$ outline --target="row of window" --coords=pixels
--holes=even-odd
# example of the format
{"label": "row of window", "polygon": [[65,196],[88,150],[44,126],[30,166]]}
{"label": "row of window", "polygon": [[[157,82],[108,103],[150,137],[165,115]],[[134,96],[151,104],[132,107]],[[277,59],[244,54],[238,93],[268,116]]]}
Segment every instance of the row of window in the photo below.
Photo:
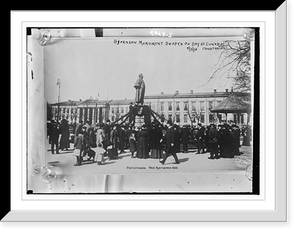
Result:
{"label": "row of window", "polygon": [[[170,101],[167,103],[168,111],[173,111],[173,105],[176,111],[180,111],[180,102],[177,101],[175,102]],[[208,109],[210,109],[214,107],[214,106],[219,104],[222,101],[208,101]],[[189,107],[189,103],[190,102],[187,101],[183,102],[183,110],[186,111],[190,110]],[[165,108],[165,102],[160,102],[159,105],[160,107],[156,108],[163,112]],[[205,109],[205,101],[200,101],[200,106],[198,109],[200,108],[200,111],[204,111]],[[196,111],[196,101],[192,101],[191,104],[191,110]],[[147,105],[151,107],[151,102],[148,102]]]}
{"label": "row of window", "polygon": [[123,108],[125,107],[111,107],[111,113],[121,113],[122,114],[130,112],[129,111],[129,107]]}
{"label": "row of window", "polygon": [[[205,123],[205,118],[203,114],[199,116],[193,115],[189,116],[188,114],[184,114],[183,119],[184,120],[181,120],[180,115],[175,115],[174,120],[172,114],[169,114],[167,118],[172,120],[178,123],[182,123],[187,124],[192,122],[193,123],[202,122],[200,123]],[[216,117],[217,118],[215,114],[209,114],[209,121],[210,123],[215,121]],[[110,117],[112,122],[113,122],[120,117],[118,116],[111,115],[113,116]],[[166,117],[162,114],[161,117],[164,119],[162,120],[166,120]],[[220,114],[218,118],[221,118]]]}
{"label": "row of window", "polygon": [[[122,113],[120,114],[126,113],[129,111],[129,107],[111,107],[111,113]],[[180,111],[180,102],[175,102],[169,101],[167,105],[167,106],[168,111],[173,111],[173,105],[176,111]],[[196,107],[196,101],[192,101],[191,104],[191,110],[196,111],[204,111],[205,109],[205,103],[204,101],[200,101],[200,110],[197,110]],[[156,111],[160,111],[164,112],[165,110],[165,102],[160,102],[160,106],[159,108],[158,106]],[[183,103],[183,110],[186,111],[190,110],[189,107],[189,101],[188,103],[187,101]],[[208,109],[210,109],[214,107],[214,101],[208,101]],[[61,111],[64,113],[68,113],[69,112],[69,108],[63,108],[63,106]],[[71,108],[71,113],[75,112],[76,114],[76,110],[75,108]],[[149,102],[145,104],[149,106],[151,107],[151,102]],[[222,101],[216,101],[216,105],[220,103]]]}
{"label": "row of window", "polygon": [[[206,115],[202,114],[198,116],[194,114],[190,115],[186,114],[183,115],[183,119],[182,121],[179,114],[174,115],[176,116],[175,117],[171,114],[168,115],[168,120],[171,119],[171,121],[174,117],[174,121],[178,123],[182,123],[183,120],[183,123],[190,123],[190,122],[194,123],[199,122],[204,123],[205,121],[205,116]],[[209,122],[214,122],[216,118],[217,118],[221,119],[221,115],[218,116],[220,117],[216,117],[216,114],[209,114]],[[165,115],[163,114],[161,114],[162,119],[166,119]]]}

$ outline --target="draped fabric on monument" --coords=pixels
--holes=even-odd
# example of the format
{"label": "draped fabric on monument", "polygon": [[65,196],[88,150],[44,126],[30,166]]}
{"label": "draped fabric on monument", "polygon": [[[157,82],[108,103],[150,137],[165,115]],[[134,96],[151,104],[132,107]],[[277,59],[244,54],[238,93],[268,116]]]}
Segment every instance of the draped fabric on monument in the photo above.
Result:
{"label": "draped fabric on monument", "polygon": [[111,125],[123,124],[128,118],[129,120],[129,124],[135,125],[135,120],[136,116],[145,118],[144,119],[144,123],[146,126],[150,125],[151,121],[151,116],[156,122],[161,123],[160,119],[162,118],[149,107],[150,106],[144,105],[135,105],[130,108],[129,112],[124,115],[118,119],[114,121]]}

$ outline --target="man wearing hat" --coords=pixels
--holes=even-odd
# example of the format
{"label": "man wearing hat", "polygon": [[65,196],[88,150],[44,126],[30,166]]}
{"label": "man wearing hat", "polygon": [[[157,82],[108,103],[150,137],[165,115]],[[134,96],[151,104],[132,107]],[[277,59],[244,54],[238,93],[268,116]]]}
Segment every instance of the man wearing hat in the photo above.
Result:
{"label": "man wearing hat", "polygon": [[165,135],[166,147],[166,152],[164,157],[162,161],[158,161],[163,164],[164,164],[169,155],[172,154],[173,158],[174,157],[176,164],[178,164],[180,163],[176,154],[176,151],[174,145],[174,130],[171,121],[168,121],[167,124],[167,131]]}
{"label": "man wearing hat", "polygon": [[216,131],[216,126],[214,124],[210,124],[210,129],[208,133],[208,143],[210,147],[210,155],[209,159],[218,159],[218,144],[219,134],[217,130]]}
{"label": "man wearing hat", "polygon": [[108,119],[107,118],[106,123],[103,128],[104,134],[103,148],[106,150],[108,149],[106,148],[110,145],[111,133],[110,120]]}
{"label": "man wearing hat", "polygon": [[82,140],[82,156],[86,156],[88,148],[88,138],[87,125],[83,125],[82,130],[83,139]]}
{"label": "man wearing hat", "polygon": [[183,153],[188,153],[188,148],[189,138],[190,132],[188,127],[186,126],[188,125],[184,125],[181,131],[181,138],[183,146]]}
{"label": "man wearing hat", "polygon": [[52,119],[51,124],[49,131],[50,136],[49,139],[51,143],[51,151],[53,155],[54,153],[54,144],[56,148],[56,154],[59,154],[58,141],[59,140],[60,128],[59,124],[53,120]]}
{"label": "man wearing hat", "polygon": [[205,129],[200,122],[198,125],[198,129],[196,135],[197,152],[197,154],[203,153],[205,152],[204,145],[204,137]]}
{"label": "man wearing hat", "polygon": [[239,126],[238,126],[234,124],[233,126],[232,124],[232,129],[234,136],[234,155],[239,155],[241,154],[239,150],[240,144],[240,130]]}

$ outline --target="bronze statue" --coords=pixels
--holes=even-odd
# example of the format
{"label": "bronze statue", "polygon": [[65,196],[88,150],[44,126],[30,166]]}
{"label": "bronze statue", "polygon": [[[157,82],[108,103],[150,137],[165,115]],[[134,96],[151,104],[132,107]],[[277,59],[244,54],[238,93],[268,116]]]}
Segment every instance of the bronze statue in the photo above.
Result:
{"label": "bronze statue", "polygon": [[143,79],[143,74],[141,73],[140,72],[139,77],[135,83],[134,88],[135,86],[136,91],[135,102],[137,104],[141,104],[142,106],[144,102],[145,88],[145,83]]}

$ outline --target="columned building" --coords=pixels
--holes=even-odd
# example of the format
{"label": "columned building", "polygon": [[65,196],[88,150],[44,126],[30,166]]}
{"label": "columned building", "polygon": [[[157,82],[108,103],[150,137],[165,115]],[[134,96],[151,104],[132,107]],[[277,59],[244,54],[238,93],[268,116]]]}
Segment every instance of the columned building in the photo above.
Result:
{"label": "columned building", "polygon": [[56,120],[60,120],[64,118],[68,120],[70,124],[75,122],[78,123],[80,119],[84,122],[96,123],[100,123],[104,122],[105,117],[108,117],[108,114],[106,112],[107,108],[107,104],[106,103],[102,101],[100,102],[96,100],[90,99],[83,101],[72,101],[70,100],[66,102],[63,102],[51,104],[52,118],[52,119]]}
{"label": "columned building", "polygon": [[[145,104],[150,106],[152,110],[156,112],[159,116],[166,120],[170,119],[174,122],[180,125],[192,124],[192,125],[200,123],[204,125],[208,125],[211,123],[218,123],[226,120],[225,114],[218,114],[210,112],[210,110],[224,100],[233,91],[229,92],[228,92],[227,88],[224,92],[218,92],[215,90],[212,92],[206,92],[196,93],[191,90],[190,93],[179,93],[179,91],[176,91],[172,94],[165,94],[163,93],[156,95],[145,96]],[[237,123],[242,124],[246,124],[248,118],[247,114],[240,115],[240,119],[238,121],[238,115],[234,114],[228,114],[227,120]],[[244,100],[250,101],[251,98],[249,93],[233,92]]]}
{"label": "columned building", "polygon": [[[192,90],[188,93],[181,93],[177,90],[172,94],[165,94],[162,92],[156,95],[149,95],[144,97],[144,104],[150,106],[153,111],[164,121],[169,119],[181,126],[183,125],[190,124],[194,125],[200,123],[204,125],[208,125],[211,123],[218,123],[226,120],[225,114],[218,114],[210,112],[211,109],[225,99],[232,91],[229,92],[227,89],[223,92],[215,90],[212,92],[193,92]],[[129,112],[129,106],[131,102],[134,103],[133,99],[102,101],[92,99],[88,99],[84,101],[70,101],[53,104],[51,104],[52,110],[52,119],[59,120],[65,118],[71,123],[81,120],[84,122],[89,122],[92,124],[105,122],[108,118],[112,123]],[[227,120],[241,124],[247,124],[248,114],[237,115],[235,114],[227,114]],[[234,92],[234,94],[246,101],[250,102],[251,98],[249,93]]]}

